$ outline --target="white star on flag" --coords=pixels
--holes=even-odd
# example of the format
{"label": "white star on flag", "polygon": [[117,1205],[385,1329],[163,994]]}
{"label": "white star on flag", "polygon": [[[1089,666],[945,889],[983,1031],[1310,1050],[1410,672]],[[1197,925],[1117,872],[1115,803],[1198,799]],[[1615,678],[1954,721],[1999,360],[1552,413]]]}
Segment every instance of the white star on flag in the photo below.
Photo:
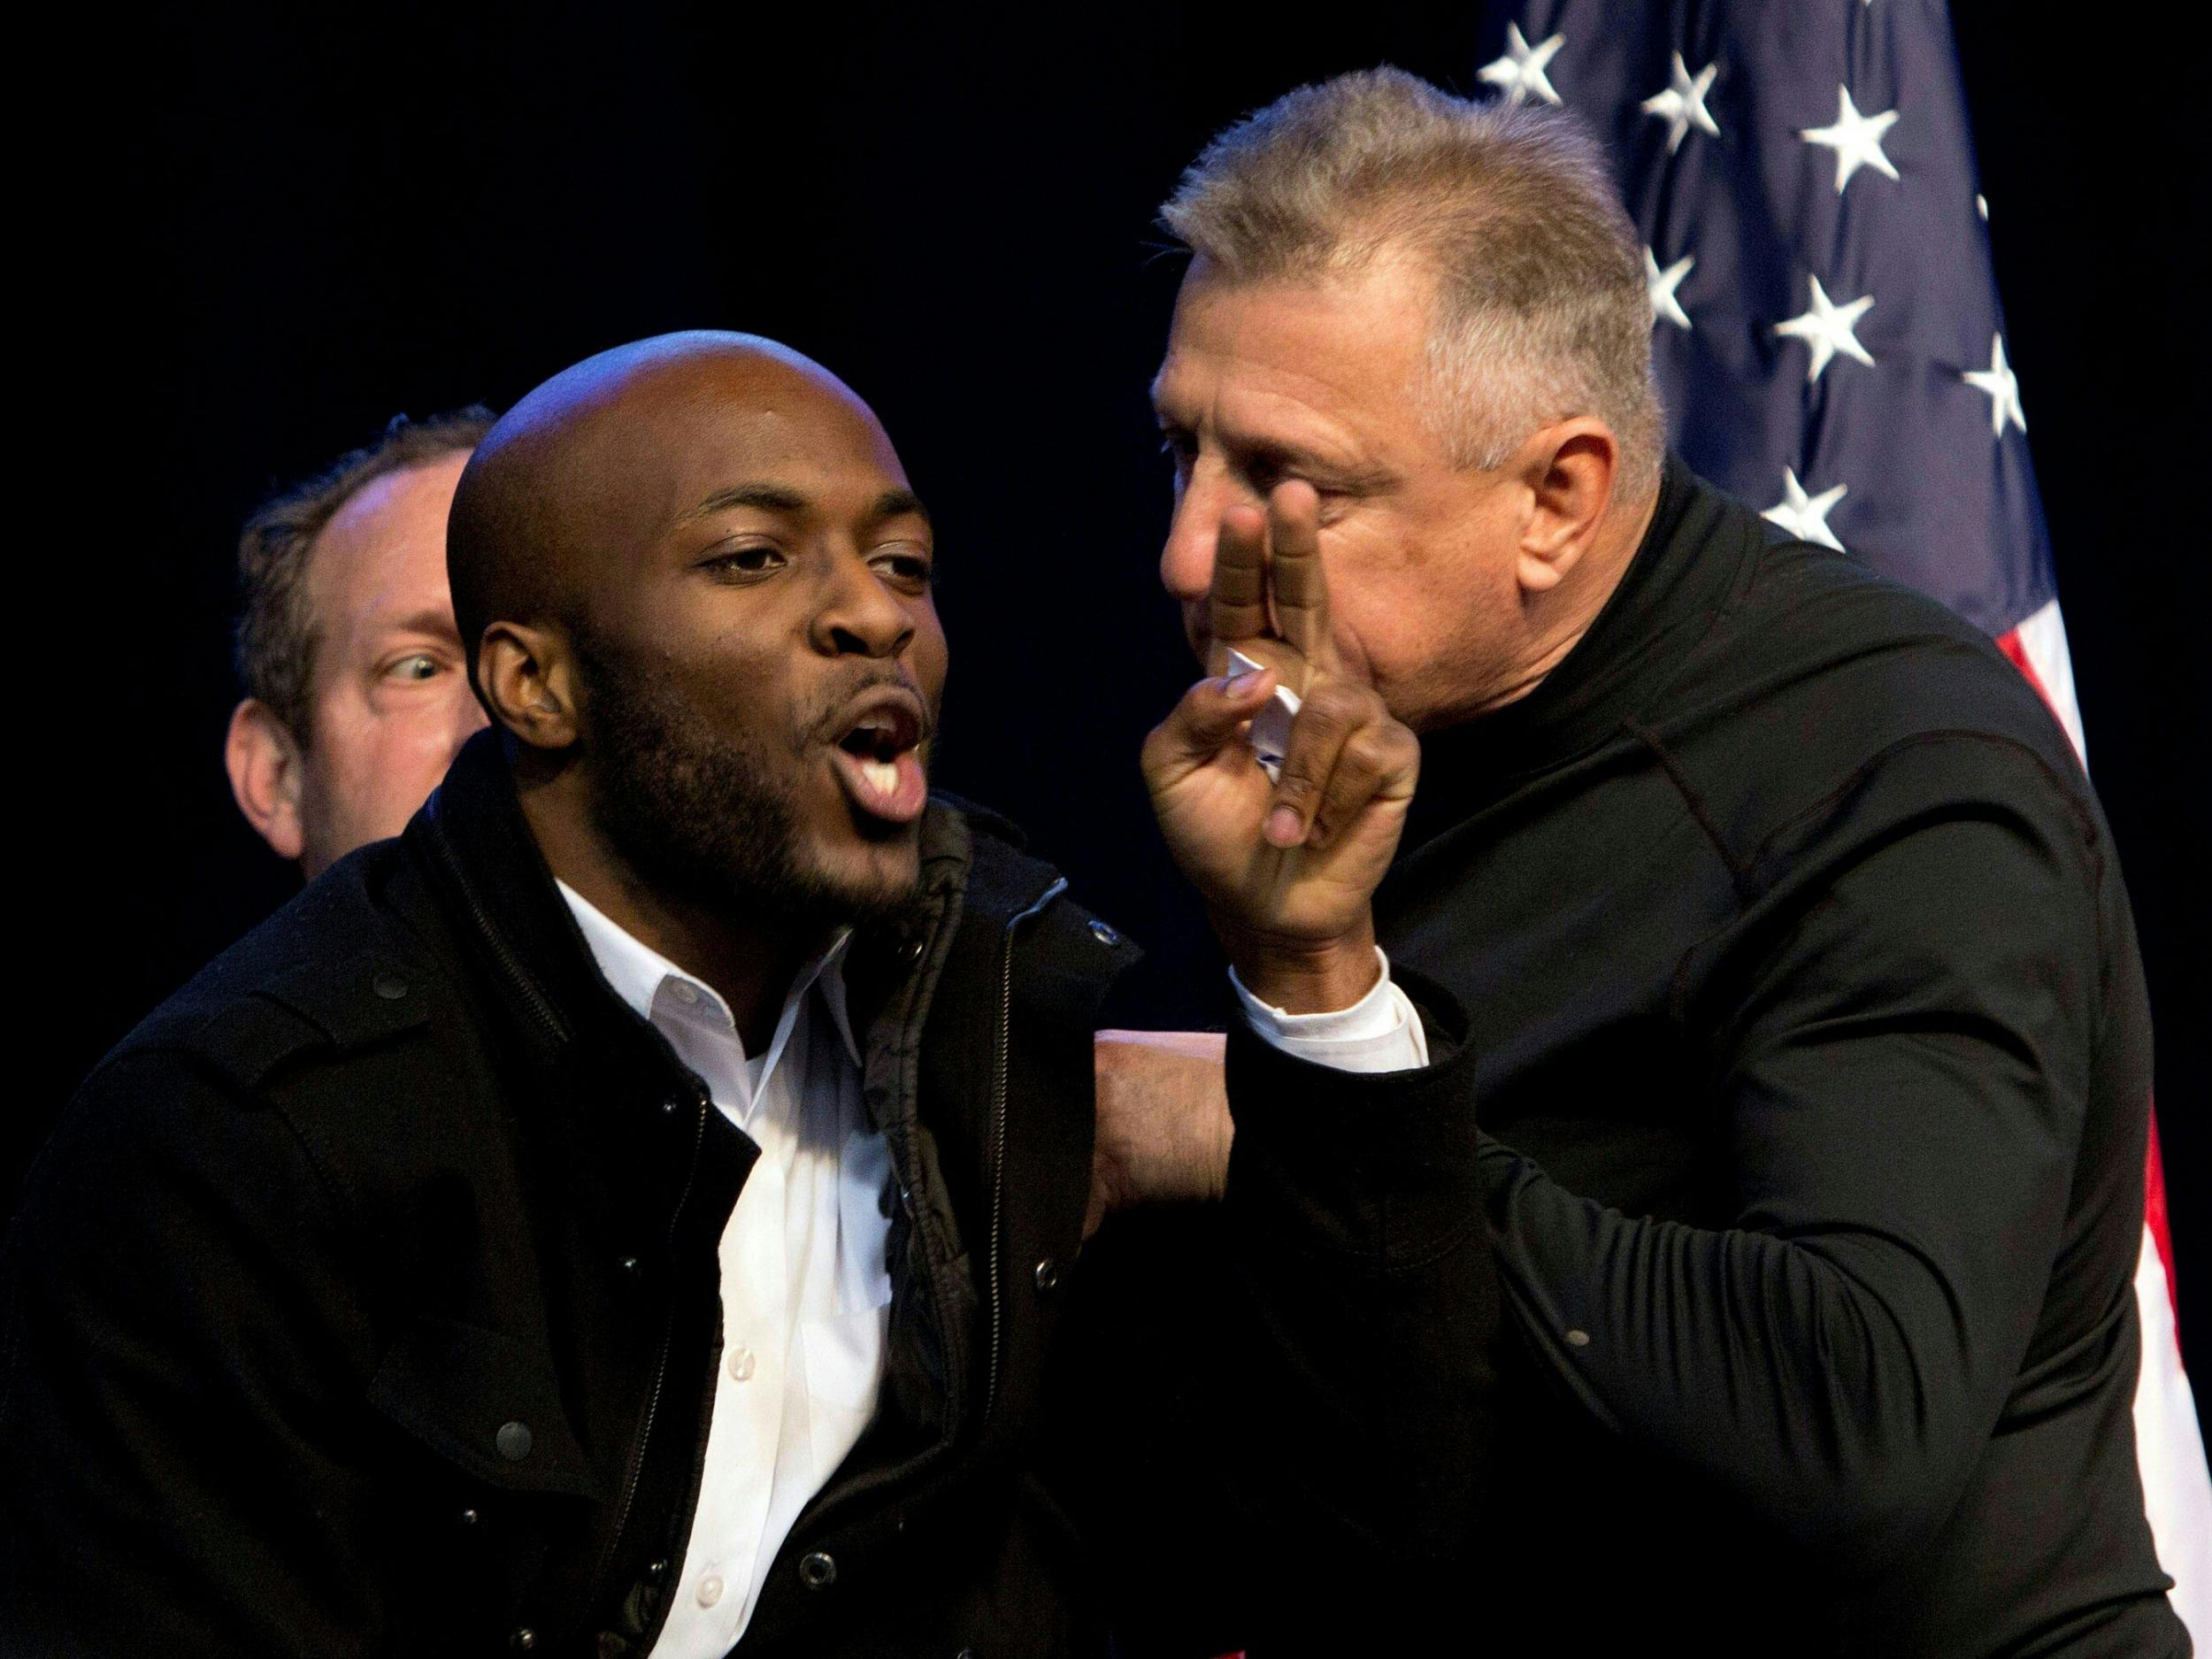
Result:
{"label": "white star on flag", "polygon": [[1988,370],[1964,372],[1962,379],[1992,398],[1992,436],[2001,438],[2008,418],[2024,434],[2026,426],[2016,375],[2007,363],[2001,334],[1993,336],[1992,365]]}
{"label": "white star on flag", "polygon": [[1847,486],[1839,485],[1809,497],[1792,469],[1785,468],[1784,501],[1763,511],[1761,517],[1779,526],[1798,540],[1823,544],[1841,552],[1844,549],[1826,523],[1827,515],[1847,492]]}
{"label": "white star on flag", "polygon": [[1655,321],[1663,317],[1686,330],[1692,326],[1677,297],[1676,290],[1694,264],[1694,256],[1686,256],[1662,271],[1651,249],[1645,248],[1647,290]]}
{"label": "white star on flag", "polygon": [[1555,34],[1532,49],[1517,23],[1508,23],[1507,54],[1479,69],[1479,78],[1503,89],[1508,103],[1520,103],[1532,92],[1552,104],[1560,104],[1563,101],[1546,76],[1546,65],[1563,44],[1563,35]]}
{"label": "white star on flag", "polygon": [[1717,73],[1717,64],[1709,64],[1693,79],[1680,53],[1673,54],[1669,88],[1642,101],[1640,107],[1647,114],[1665,119],[1669,124],[1669,154],[1675,153],[1692,125],[1710,136],[1719,136],[1717,125],[1703,102]]}
{"label": "white star on flag", "polygon": [[1854,104],[1847,87],[1839,87],[1839,111],[1837,121],[1829,127],[1799,130],[1802,141],[1834,150],[1837,159],[1836,193],[1840,196],[1852,175],[1862,165],[1871,166],[1893,180],[1901,177],[1880,147],[1883,134],[1900,119],[1895,110],[1871,116],[1862,115]]}
{"label": "white star on flag", "polygon": [[1774,326],[1776,334],[1806,340],[1812,352],[1807,381],[1816,381],[1835,354],[1840,352],[1870,366],[1876,361],[1856,338],[1854,330],[1855,323],[1875,302],[1870,295],[1838,307],[1829,298],[1816,277],[1809,277],[1811,309]]}

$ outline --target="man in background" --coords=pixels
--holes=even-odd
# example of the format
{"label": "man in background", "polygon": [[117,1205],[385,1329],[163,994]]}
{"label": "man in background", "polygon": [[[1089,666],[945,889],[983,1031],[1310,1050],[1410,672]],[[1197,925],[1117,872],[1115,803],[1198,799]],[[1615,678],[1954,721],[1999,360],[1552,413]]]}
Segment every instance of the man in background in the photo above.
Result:
{"label": "man in background", "polygon": [[397,834],[484,717],[468,686],[447,581],[446,519],[463,467],[493,420],[489,411],[474,406],[419,422],[397,417],[378,438],[264,504],[248,519],[238,549],[242,597],[235,658],[244,695],[232,714],[224,759],[240,811],[273,850],[311,879],[356,847]]}

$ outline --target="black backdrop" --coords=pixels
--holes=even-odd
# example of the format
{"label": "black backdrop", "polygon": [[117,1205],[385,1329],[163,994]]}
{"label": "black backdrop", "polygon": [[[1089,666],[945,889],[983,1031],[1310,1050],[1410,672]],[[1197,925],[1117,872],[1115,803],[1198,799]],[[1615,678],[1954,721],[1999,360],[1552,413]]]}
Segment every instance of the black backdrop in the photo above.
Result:
{"label": "black backdrop", "polygon": [[[1288,27],[1276,8],[1127,1],[1075,18],[981,20],[958,7],[716,8],[704,21],[634,6],[482,12],[363,6],[80,23],[61,114],[18,159],[33,191],[13,215],[50,303],[21,318],[18,523],[37,524],[17,564],[33,750],[15,785],[30,998],[9,1161],[33,1147],[81,1071],[165,992],[292,889],[233,810],[221,771],[232,536],[258,494],[365,438],[393,413],[511,399],[554,369],[601,347],[670,327],[723,325],[768,333],[826,361],[877,405],[941,527],[943,612],[956,649],[941,780],[1017,814],[1087,895],[1174,964],[1159,1011],[1212,1001],[1210,957],[1148,826],[1133,750],[1189,672],[1153,569],[1168,497],[1144,397],[1176,276],[1149,225],[1156,203],[1210,131],[1296,82],[1386,59],[1467,90],[1479,57],[1475,5],[1361,0],[1317,32]],[[2159,1018],[2159,1078],[2188,1346],[2212,1386],[2212,1231],[2206,1023],[2202,463],[2204,143],[2193,130],[2194,63],[2136,34],[2108,66],[2078,12],[1979,4],[1957,18],[2009,326],[2054,534],[2093,765],[2127,865]]]}

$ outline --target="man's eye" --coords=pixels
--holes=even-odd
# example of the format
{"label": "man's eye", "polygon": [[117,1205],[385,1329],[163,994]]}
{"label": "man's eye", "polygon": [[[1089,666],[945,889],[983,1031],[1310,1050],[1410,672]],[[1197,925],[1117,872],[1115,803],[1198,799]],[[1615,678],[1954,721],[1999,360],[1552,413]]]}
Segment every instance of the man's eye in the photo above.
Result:
{"label": "man's eye", "polygon": [[909,549],[889,549],[879,551],[872,562],[876,570],[892,580],[912,587],[926,587],[931,580],[933,566],[928,554]]}
{"label": "man's eye", "polygon": [[780,550],[769,544],[752,544],[730,549],[706,561],[706,567],[722,574],[742,577],[764,575],[781,566],[786,562]]}
{"label": "man's eye", "polygon": [[441,666],[436,657],[426,653],[415,653],[396,660],[384,670],[386,677],[404,681],[418,682],[434,678],[441,671]]}

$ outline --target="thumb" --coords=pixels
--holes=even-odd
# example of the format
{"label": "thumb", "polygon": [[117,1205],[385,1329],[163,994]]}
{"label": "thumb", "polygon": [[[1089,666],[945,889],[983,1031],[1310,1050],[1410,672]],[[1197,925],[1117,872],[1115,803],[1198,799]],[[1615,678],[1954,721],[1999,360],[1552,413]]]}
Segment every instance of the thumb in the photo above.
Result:
{"label": "thumb", "polygon": [[1195,683],[1145,741],[1142,760],[1147,779],[1155,789],[1170,785],[1212,760],[1228,743],[1240,740],[1240,728],[1263,706],[1280,680],[1272,667],[1203,680]]}

